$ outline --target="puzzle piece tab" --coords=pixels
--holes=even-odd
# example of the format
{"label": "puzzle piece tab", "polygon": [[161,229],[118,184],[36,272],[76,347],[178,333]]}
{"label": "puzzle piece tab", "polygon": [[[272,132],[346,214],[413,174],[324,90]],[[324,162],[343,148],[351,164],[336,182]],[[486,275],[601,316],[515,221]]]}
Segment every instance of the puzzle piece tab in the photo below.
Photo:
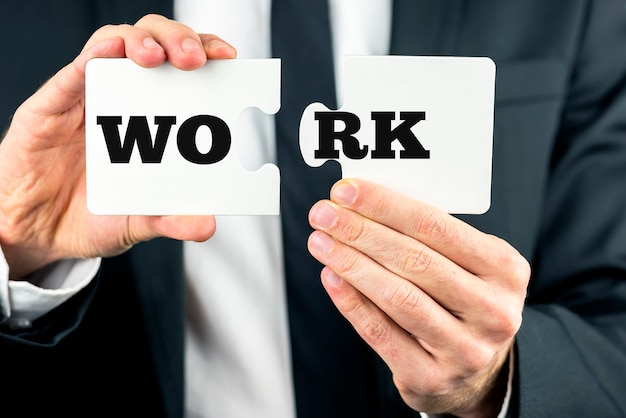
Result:
{"label": "puzzle piece tab", "polygon": [[341,165],[343,178],[356,177],[373,181],[451,213],[481,214],[487,211],[490,205],[495,72],[494,62],[488,58],[387,56],[381,57],[347,56],[345,68],[344,105],[338,110],[330,110],[320,103],[311,104],[305,109],[300,124],[300,146],[302,155],[308,166],[317,167],[329,160],[337,160]]}
{"label": "puzzle piece tab", "polygon": [[88,63],[86,77],[86,153],[87,203],[90,211],[97,214],[150,215],[194,214],[278,214],[280,174],[276,165],[266,164],[254,172],[247,171],[242,166],[237,154],[237,123],[242,112],[253,106],[268,114],[275,114],[280,106],[280,59],[254,60],[243,59],[211,61],[196,71],[181,71],[168,64],[152,69],[143,68],[126,59],[94,59]]}

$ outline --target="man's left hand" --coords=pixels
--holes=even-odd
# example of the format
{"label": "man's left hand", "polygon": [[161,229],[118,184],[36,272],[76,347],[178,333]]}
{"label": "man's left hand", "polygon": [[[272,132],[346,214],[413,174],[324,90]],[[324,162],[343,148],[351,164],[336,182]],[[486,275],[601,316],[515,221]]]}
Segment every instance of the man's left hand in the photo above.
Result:
{"label": "man's left hand", "polygon": [[416,410],[429,413],[449,413],[459,416],[495,417],[501,409],[506,389],[505,364],[520,325],[530,272],[529,264],[514,248],[502,239],[482,232],[446,213],[367,181],[351,179],[339,181],[331,190],[331,199],[318,202],[310,211],[309,220],[315,230],[309,238],[309,251],[325,266],[321,274],[323,285],[340,312],[349,320],[359,334],[383,359],[392,371],[395,384],[406,403]]}

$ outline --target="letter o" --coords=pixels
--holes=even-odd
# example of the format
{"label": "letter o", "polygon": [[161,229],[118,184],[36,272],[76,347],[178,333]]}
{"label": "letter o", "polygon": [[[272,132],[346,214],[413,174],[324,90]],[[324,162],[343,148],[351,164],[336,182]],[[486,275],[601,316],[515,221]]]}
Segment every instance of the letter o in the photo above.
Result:
{"label": "letter o", "polygon": [[[230,131],[226,123],[221,119],[211,115],[197,115],[186,120],[180,127],[177,134],[177,144],[180,154],[187,160],[196,164],[212,164],[220,161],[225,158],[230,149],[231,143],[231,136]],[[196,139],[197,130],[202,126],[206,126],[211,130],[212,136],[212,142],[211,149],[206,153],[200,152],[197,146]]]}

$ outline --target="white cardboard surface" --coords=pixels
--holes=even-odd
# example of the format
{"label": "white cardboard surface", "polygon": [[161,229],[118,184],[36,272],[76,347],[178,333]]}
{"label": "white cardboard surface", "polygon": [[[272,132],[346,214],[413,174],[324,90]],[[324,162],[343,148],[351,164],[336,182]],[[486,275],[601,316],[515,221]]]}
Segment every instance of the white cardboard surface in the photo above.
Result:
{"label": "white cardboard surface", "polygon": [[[280,59],[254,60],[243,59],[211,61],[197,71],[183,71],[166,64],[157,68],[145,69],[126,59],[94,59],[88,63],[86,78],[86,137],[87,203],[90,211],[97,214],[152,215],[195,214],[278,214],[280,173],[275,165],[267,164],[252,173],[242,167],[237,154],[237,124],[240,114],[247,108],[256,107],[269,114],[276,113],[280,106]],[[112,163],[107,148],[102,126],[97,124],[97,116],[122,116],[122,124],[118,127],[122,143],[131,116],[145,116],[154,141],[156,134],[155,116],[176,116],[176,124],[172,126],[161,163],[143,163],[135,143],[129,163]],[[177,147],[178,130],[185,120],[198,115],[212,115],[224,121],[230,128],[231,140],[230,151],[221,161],[211,164],[198,164],[190,162],[182,156]],[[201,126],[197,131],[196,141],[199,152],[208,153],[212,146],[212,131],[206,126]]]}
{"label": "white cardboard surface", "polygon": [[[374,181],[451,213],[481,214],[487,211],[490,205],[495,68],[494,62],[487,58],[442,57],[370,56],[348,56],[346,64],[344,104],[338,111],[348,112],[358,115],[362,126],[353,136],[371,151],[362,159],[350,159],[343,154],[341,141],[336,141],[343,178],[356,177]],[[393,143],[396,159],[374,159],[370,157],[375,147],[375,125],[371,115],[372,111],[396,111],[396,124],[400,123],[399,112],[425,112],[425,119],[415,124],[411,129],[423,148],[429,151],[430,157],[426,159],[402,159],[398,157],[403,147],[397,140]],[[316,167],[322,165],[329,158],[315,158],[315,151],[320,147],[319,121],[315,119],[315,112],[330,111],[323,104],[315,103],[307,107],[302,117],[300,127],[300,144],[302,156],[309,166]],[[340,121],[336,130],[341,131],[344,126]]]}

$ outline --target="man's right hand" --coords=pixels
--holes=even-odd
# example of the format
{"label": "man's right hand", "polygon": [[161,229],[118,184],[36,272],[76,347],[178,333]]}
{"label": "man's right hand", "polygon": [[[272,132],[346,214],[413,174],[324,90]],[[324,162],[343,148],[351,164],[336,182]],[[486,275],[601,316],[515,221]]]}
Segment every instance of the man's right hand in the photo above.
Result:
{"label": "man's right hand", "polygon": [[93,34],[78,57],[61,70],[18,108],[0,146],[0,245],[10,268],[10,278],[17,280],[50,263],[62,259],[112,256],[125,251],[138,242],[161,236],[184,240],[202,241],[210,238],[216,229],[213,216],[96,216],[87,211],[85,195],[85,137],[84,102],[85,66],[90,59],[95,57],[118,58],[127,57],[143,67],[156,67],[167,61],[176,67],[185,70],[197,69],[209,59],[235,58],[236,50],[215,35],[199,35],[184,25],[157,15],[147,15],[133,25],[104,26]]}

